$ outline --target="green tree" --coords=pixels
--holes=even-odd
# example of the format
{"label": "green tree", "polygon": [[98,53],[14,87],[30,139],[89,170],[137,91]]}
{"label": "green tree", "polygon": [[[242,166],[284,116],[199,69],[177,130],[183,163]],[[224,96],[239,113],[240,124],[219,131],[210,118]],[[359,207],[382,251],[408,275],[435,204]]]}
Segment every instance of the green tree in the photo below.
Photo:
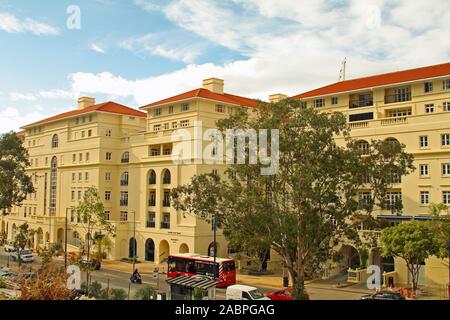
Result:
{"label": "green tree", "polygon": [[418,284],[418,279],[421,266],[428,257],[434,255],[438,255],[442,244],[439,242],[435,231],[428,222],[412,221],[406,223],[402,223],[395,226],[384,229],[381,234],[382,254],[384,256],[391,256],[398,257],[404,260],[411,276],[412,286],[414,291],[417,290]]}
{"label": "green tree", "polygon": [[135,294],[135,298],[139,300],[152,300],[154,299],[155,291],[151,286],[147,285],[143,285],[137,289]]}
{"label": "green tree", "polygon": [[[412,156],[404,151],[404,146],[398,143],[372,141],[369,154],[361,158],[357,143],[350,139],[346,118],[342,113],[319,113],[316,109],[306,107],[300,102],[287,99],[278,103],[261,104],[252,116],[244,108],[227,119],[218,122],[219,129],[223,132],[227,129],[275,129],[279,130],[279,153],[279,166],[276,175],[262,175],[260,170],[268,164],[231,164],[227,170],[228,178],[224,179],[212,174],[194,176],[191,183],[172,190],[172,198],[176,209],[210,220],[214,214],[229,240],[242,245],[245,251],[247,245],[253,248],[267,244],[282,257],[284,266],[289,273],[296,298],[303,299],[307,296],[303,291],[305,275],[313,275],[321,271],[321,267],[332,255],[332,250],[343,237],[358,240],[354,217],[358,214],[364,213],[367,219],[375,206],[381,206],[384,202],[384,196],[389,184],[391,172],[401,176],[406,175],[414,169]],[[358,192],[362,187],[372,189],[370,200],[361,208],[358,198]],[[245,139],[245,158],[250,158],[251,139]],[[343,145],[337,145],[335,137],[340,137]],[[267,150],[271,150],[273,140],[269,139]]]}
{"label": "green tree", "polygon": [[112,249],[113,243],[111,239],[111,238],[106,235],[98,235],[95,240],[94,247],[94,254],[97,259],[100,260],[104,259],[107,255],[108,252]]}
{"label": "green tree", "polygon": [[29,244],[30,242],[30,238],[34,235],[34,231],[30,229],[29,228],[29,224],[25,223],[21,225],[20,225],[16,234],[13,240],[13,245],[17,252],[18,256],[18,260],[19,268],[21,265],[21,257],[20,257],[22,250],[26,248]]}
{"label": "green tree", "polygon": [[86,245],[87,263],[81,264],[81,268],[86,272],[86,276],[87,290],[89,295],[89,274],[93,271],[93,267],[90,263],[91,259],[92,235],[94,230],[100,230],[108,235],[115,236],[115,227],[106,219],[104,206],[100,198],[98,190],[94,187],[89,187],[84,194],[83,200],[78,205],[75,210],[79,213],[88,236],[88,241],[86,241]]}
{"label": "green tree", "polygon": [[9,209],[13,206],[20,206],[22,202],[27,196],[29,194],[34,192],[31,176],[30,178],[26,173],[26,168],[30,166],[27,150],[22,146],[23,140],[16,135],[16,133],[12,132],[0,135],[0,209],[5,215],[7,209]]}
{"label": "green tree", "polygon": [[126,300],[127,298],[127,294],[125,290],[123,289],[112,288],[110,291],[110,299],[113,300]]}

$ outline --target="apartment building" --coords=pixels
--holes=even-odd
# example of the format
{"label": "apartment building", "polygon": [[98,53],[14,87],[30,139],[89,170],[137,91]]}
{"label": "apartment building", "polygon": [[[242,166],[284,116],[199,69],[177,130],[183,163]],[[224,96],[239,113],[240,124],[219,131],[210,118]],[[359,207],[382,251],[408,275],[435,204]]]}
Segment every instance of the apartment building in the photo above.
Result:
{"label": "apartment building", "polygon": [[[377,219],[395,223],[412,219],[423,220],[430,218],[429,207],[430,203],[443,203],[450,206],[450,63],[383,74],[339,82],[294,96],[310,106],[326,112],[338,111],[346,114],[351,131],[351,136],[359,141],[362,154],[368,152],[369,143],[372,139],[397,141],[406,145],[406,151],[414,155],[416,171],[405,177],[395,179],[393,188],[388,191],[383,209],[375,212]],[[420,281],[424,284],[433,285],[444,285],[448,280],[448,262],[432,258],[424,262]],[[402,260],[383,259],[376,250],[371,253],[370,263],[382,266],[383,271],[393,271],[396,283],[407,283],[408,274]],[[390,209],[397,199],[401,199],[404,206],[401,215],[393,214]],[[344,245],[343,250],[349,260],[355,252],[354,248]],[[359,196],[363,201],[365,193],[363,189]],[[340,267],[347,266],[348,260]]]}
{"label": "apartment building", "polygon": [[[31,166],[27,171],[32,175],[36,193],[29,196],[21,207],[14,207],[8,216],[0,217],[2,230],[6,232],[9,240],[13,239],[18,227],[27,221],[32,230],[36,231],[32,246],[36,248],[53,243],[64,243],[66,214],[69,226],[67,238],[70,250],[74,250],[103,230],[94,230],[94,234],[88,235],[86,226],[74,209],[82,199],[85,190],[91,186],[97,187],[105,207],[105,214],[117,230],[108,258],[117,259],[133,257],[135,252],[139,260],[158,263],[164,261],[169,254],[193,252],[210,255],[213,251],[213,233],[209,224],[198,218],[178,212],[171,206],[170,191],[176,186],[189,183],[193,175],[212,172],[223,173],[225,169],[223,165],[210,165],[197,158],[195,151],[180,164],[173,160],[172,151],[177,145],[172,136],[177,129],[182,129],[193,138],[187,142],[192,145],[194,139],[199,140],[202,156],[204,144],[194,131],[200,126],[201,135],[210,128],[214,128],[218,119],[228,117],[236,107],[244,106],[255,109],[257,101],[225,93],[223,79],[206,79],[201,88],[141,107],[142,112],[111,102],[96,105],[94,99],[85,97],[78,100],[78,109],[49,118],[23,127],[24,146],[29,150]],[[218,254],[224,257],[227,253],[227,244],[222,234],[218,232]]]}

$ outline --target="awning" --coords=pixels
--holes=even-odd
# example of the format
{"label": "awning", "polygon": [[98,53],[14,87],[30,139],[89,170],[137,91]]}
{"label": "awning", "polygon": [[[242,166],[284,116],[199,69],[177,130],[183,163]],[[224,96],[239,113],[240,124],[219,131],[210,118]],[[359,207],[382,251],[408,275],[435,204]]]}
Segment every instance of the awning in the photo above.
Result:
{"label": "awning", "polygon": [[166,280],[168,282],[166,283],[182,286],[189,288],[200,288],[205,290],[215,286],[218,284],[218,281],[212,279],[207,277],[195,276],[196,277],[182,276],[178,276],[178,277]]}

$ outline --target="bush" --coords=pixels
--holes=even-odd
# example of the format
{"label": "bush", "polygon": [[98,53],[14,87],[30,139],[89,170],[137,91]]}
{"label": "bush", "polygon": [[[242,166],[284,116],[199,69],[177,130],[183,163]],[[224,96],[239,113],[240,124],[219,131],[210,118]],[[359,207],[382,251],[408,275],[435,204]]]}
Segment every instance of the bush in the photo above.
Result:
{"label": "bush", "polygon": [[6,282],[4,278],[2,277],[0,277],[0,289],[8,288],[7,287]]}
{"label": "bush", "polygon": [[89,296],[92,297],[96,298],[100,298],[102,291],[102,286],[99,282],[95,281],[96,282],[92,282],[89,287]]}
{"label": "bush", "polygon": [[126,300],[127,298],[127,294],[125,290],[123,289],[111,289],[110,292],[110,299],[113,300]]}
{"label": "bush", "polygon": [[135,298],[139,300],[153,300],[155,292],[155,291],[151,286],[147,285],[144,285],[138,289],[135,294]]}
{"label": "bush", "polygon": [[62,248],[61,244],[57,243],[55,243],[51,245],[49,251],[50,249],[50,251],[52,255],[52,256],[56,256],[59,255],[62,250]]}

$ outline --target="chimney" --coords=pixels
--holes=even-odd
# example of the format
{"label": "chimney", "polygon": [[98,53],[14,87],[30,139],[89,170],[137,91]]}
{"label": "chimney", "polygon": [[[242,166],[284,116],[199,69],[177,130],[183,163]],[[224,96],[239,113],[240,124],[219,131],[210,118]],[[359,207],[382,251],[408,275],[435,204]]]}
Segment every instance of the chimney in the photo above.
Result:
{"label": "chimney", "polygon": [[222,94],[224,93],[224,80],[216,78],[209,78],[211,79],[207,79],[203,80],[203,88],[215,93]]}
{"label": "chimney", "polygon": [[80,97],[78,100],[78,109],[81,110],[82,110],[91,106],[95,105],[95,98],[87,97]]}
{"label": "chimney", "polygon": [[276,103],[288,98],[288,96],[283,94],[277,93],[279,94],[273,94],[269,96],[269,101],[272,103]]}

